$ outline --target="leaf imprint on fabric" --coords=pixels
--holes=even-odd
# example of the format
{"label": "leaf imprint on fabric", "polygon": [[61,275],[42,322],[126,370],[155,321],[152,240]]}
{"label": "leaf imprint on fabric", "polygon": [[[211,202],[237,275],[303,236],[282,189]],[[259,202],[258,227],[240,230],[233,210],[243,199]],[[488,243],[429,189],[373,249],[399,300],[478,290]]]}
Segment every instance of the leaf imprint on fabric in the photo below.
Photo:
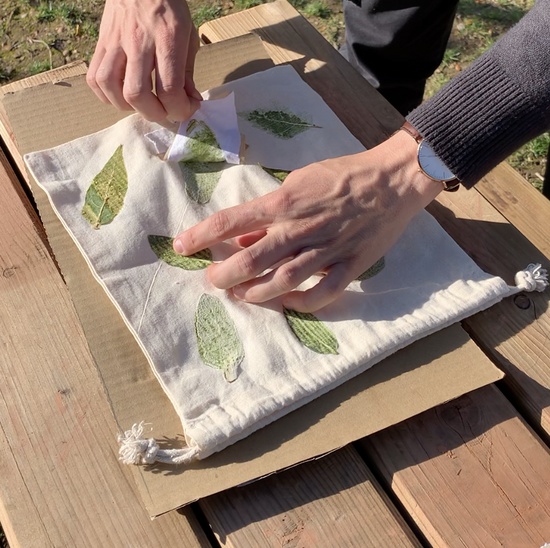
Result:
{"label": "leaf imprint on fabric", "polygon": [[191,119],[187,127],[186,133],[190,140],[189,146],[190,160],[198,162],[223,162],[225,159],[223,152],[212,129],[202,120]]}
{"label": "leaf imprint on fabric", "polygon": [[195,330],[199,354],[203,362],[210,367],[222,370],[226,381],[230,383],[237,379],[237,369],[244,357],[244,350],[235,325],[221,301],[216,297],[204,293],[200,298],[197,307],[195,317]]}
{"label": "leaf imprint on fabric", "polygon": [[289,175],[290,171],[275,169],[268,168],[261,165],[260,165],[264,171],[276,179],[283,183],[288,175]]}
{"label": "leaf imprint on fabric", "polygon": [[173,249],[173,238],[159,235],[148,235],[148,239],[150,247],[159,259],[172,266],[178,267],[187,270],[200,270],[205,268],[212,263],[212,252],[207,248],[192,255],[188,256],[183,256],[176,253]]}
{"label": "leaf imprint on fabric", "polygon": [[324,323],[311,313],[307,313],[295,311],[283,308],[283,311],[288,324],[291,329],[300,342],[313,351],[322,354],[338,354],[338,350],[339,344],[334,334],[328,329]]}
{"label": "leaf imprint on fabric", "polygon": [[185,183],[186,192],[190,199],[199,204],[205,204],[209,202],[213,193],[217,186],[223,171],[227,167],[227,163],[212,162],[180,161],[179,164]]}
{"label": "leaf imprint on fabric", "polygon": [[94,178],[90,186],[87,191],[84,204],[81,213],[90,223],[94,229],[99,229],[101,225],[110,224],[123,207],[125,197],[128,187],[128,177],[123,157],[122,145],[120,145],[99,173]]}
{"label": "leaf imprint on fabric", "polygon": [[385,265],[385,259],[386,258],[382,257],[369,268],[356,278],[357,281],[363,281],[373,277],[380,273],[384,269]]}
{"label": "leaf imprint on fabric", "polygon": [[255,127],[273,135],[281,139],[290,139],[303,132],[313,128],[321,129],[317,126],[286,109],[273,110],[263,109],[256,109],[248,112],[239,113],[239,115],[247,120]]}

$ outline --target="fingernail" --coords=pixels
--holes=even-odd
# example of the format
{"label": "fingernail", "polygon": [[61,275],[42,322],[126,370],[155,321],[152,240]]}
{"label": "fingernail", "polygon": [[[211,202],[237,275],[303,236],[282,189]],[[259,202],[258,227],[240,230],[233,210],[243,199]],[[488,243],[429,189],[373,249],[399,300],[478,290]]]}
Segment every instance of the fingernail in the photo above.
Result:
{"label": "fingernail", "polygon": [[192,93],[191,91],[191,96],[199,101],[203,101],[203,98],[199,91],[195,88],[194,87]]}
{"label": "fingernail", "polygon": [[232,288],[233,295],[239,300],[246,302],[246,300],[244,296],[244,292],[243,288],[239,286],[236,286]]}
{"label": "fingernail", "polygon": [[173,248],[176,253],[183,255],[184,253],[184,247],[182,243],[179,239],[175,239],[173,243]]}

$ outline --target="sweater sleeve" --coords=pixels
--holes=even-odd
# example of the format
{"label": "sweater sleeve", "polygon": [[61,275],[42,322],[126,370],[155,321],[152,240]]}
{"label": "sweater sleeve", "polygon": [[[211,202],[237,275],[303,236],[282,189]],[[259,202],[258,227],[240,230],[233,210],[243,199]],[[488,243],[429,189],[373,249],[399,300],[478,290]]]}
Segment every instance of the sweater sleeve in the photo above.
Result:
{"label": "sweater sleeve", "polygon": [[454,78],[437,93],[409,114],[406,118],[420,133],[437,154],[466,187],[471,187],[490,170],[525,143],[550,128],[550,0],[538,0],[531,10],[491,48],[459,75]]}

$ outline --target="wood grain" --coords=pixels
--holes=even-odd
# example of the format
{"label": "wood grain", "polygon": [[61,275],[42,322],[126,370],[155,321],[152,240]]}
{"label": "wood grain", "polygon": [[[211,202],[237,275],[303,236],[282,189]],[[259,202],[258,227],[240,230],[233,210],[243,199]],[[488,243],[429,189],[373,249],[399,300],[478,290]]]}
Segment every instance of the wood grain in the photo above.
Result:
{"label": "wood grain", "polygon": [[547,448],[529,429],[505,397],[493,386],[488,386],[361,441],[360,448],[373,460],[433,547],[458,548],[538,548],[550,539],[550,455]]}
{"label": "wood grain", "polygon": [[337,546],[364,548],[377,548],[382,546],[403,547],[420,547],[420,544],[386,496],[364,463],[351,447],[347,447],[320,459],[311,461],[246,486],[236,488],[200,501],[201,506],[221,544],[233,548],[245,548],[295,546],[302,548],[330,548]]}
{"label": "wood grain", "polygon": [[[463,327],[498,367],[507,373],[504,381],[514,402],[522,411],[529,422],[538,427],[550,438],[550,351],[548,342],[550,337],[550,317],[548,306],[550,295],[548,290],[542,293],[529,293],[506,299],[500,303],[462,322]],[[429,210],[462,248],[484,269],[499,275],[512,284],[514,273],[532,262],[539,262],[550,269],[550,260],[537,248],[476,190],[461,190],[456,193],[441,193],[437,203],[430,205]],[[518,186],[517,196],[522,196],[521,187]]]}
{"label": "wood grain", "polygon": [[504,161],[475,185],[476,190],[539,249],[546,257],[550,257],[550,201],[537,190],[513,168]]}
{"label": "wood grain", "polygon": [[0,449],[2,453],[0,460],[0,516],[11,546],[40,547],[138,546],[155,548],[162,545],[209,546],[191,511],[172,513],[152,522],[142,506],[129,470],[117,461],[116,426],[96,369],[67,290],[42,240],[36,217],[4,155],[0,152],[0,312]]}
{"label": "wood grain", "polygon": [[[265,4],[206,23],[200,27],[199,34],[203,40],[212,43],[244,34],[253,32],[262,38],[266,49],[275,63],[290,63],[311,87],[321,93],[325,101],[354,135],[368,148],[375,146],[391,134],[402,122],[402,116],[371,86],[360,75],[287,1],[278,1]],[[346,100],[342,100],[344,89]]]}

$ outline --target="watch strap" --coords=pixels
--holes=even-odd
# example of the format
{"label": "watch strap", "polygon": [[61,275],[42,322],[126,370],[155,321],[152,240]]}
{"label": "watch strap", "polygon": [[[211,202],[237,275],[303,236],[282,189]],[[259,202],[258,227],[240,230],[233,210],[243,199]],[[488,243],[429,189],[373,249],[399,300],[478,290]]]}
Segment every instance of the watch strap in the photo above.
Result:
{"label": "watch strap", "polygon": [[[410,135],[414,139],[419,146],[423,140],[423,136],[407,121],[405,121],[400,129],[404,131]],[[460,181],[455,177],[454,179],[446,181],[438,180],[443,186],[443,190],[450,192],[453,192],[458,190],[460,186]],[[419,162],[419,170],[426,175],[429,179],[435,180],[427,174],[423,170]]]}

